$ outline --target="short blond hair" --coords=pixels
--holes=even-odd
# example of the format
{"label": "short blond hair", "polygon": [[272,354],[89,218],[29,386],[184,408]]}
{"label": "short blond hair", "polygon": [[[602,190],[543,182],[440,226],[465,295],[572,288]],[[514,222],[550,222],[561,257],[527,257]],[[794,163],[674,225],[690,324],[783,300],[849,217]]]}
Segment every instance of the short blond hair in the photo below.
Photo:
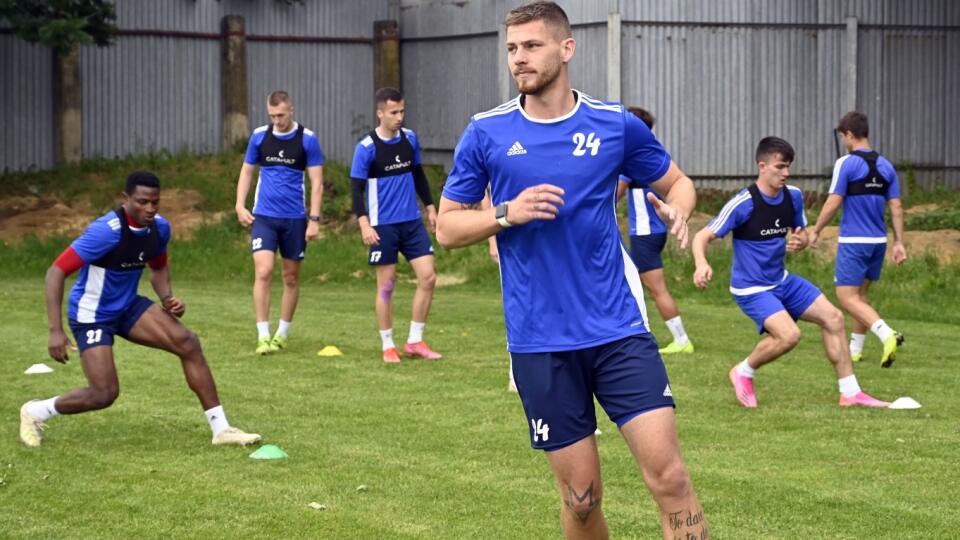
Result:
{"label": "short blond hair", "polygon": [[539,0],[517,7],[508,13],[505,23],[507,27],[541,20],[554,31],[555,35],[561,40],[573,37],[568,17],[562,8],[552,1]]}
{"label": "short blond hair", "polygon": [[277,90],[270,93],[267,98],[267,102],[269,106],[278,106],[284,103],[288,104],[292,106],[293,104],[292,98],[290,96],[286,91],[281,90]]}

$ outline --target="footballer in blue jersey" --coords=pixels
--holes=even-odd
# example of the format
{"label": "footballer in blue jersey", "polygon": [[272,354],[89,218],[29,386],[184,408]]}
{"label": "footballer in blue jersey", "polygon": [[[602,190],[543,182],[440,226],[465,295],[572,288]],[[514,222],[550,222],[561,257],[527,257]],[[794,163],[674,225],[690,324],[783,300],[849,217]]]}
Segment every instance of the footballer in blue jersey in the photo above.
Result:
{"label": "footballer in blue jersey", "polygon": [[[238,179],[235,209],[240,223],[251,230],[251,250],[255,268],[253,295],[258,337],[255,353],[263,355],[279,351],[287,346],[289,331],[299,299],[299,275],[307,244],[319,234],[323,188],[323,153],[315,133],[294,121],[294,107],[292,99],[287,92],[279,90],[268,95],[266,106],[271,123],[256,129],[251,136]],[[282,258],[283,291],[278,329],[271,339],[270,331],[270,292],[277,250]],[[252,214],[246,207],[246,200],[255,171],[260,167]],[[309,214],[305,210],[304,176],[310,177],[311,188]]]}
{"label": "footballer in blue jersey", "polygon": [[[533,448],[544,450],[561,490],[561,523],[568,537],[607,537],[607,526],[600,507],[602,488],[596,442],[594,396],[629,443],[660,508],[664,534],[706,536],[706,522],[680,453],[675,429],[672,391],[655,341],[648,329],[639,275],[622,242],[615,213],[617,181],[622,174],[665,195],[666,202],[653,203],[675,235],[686,244],[686,219],[696,202],[693,186],[644,124],[620,104],[603,102],[571,88],[567,66],[577,50],[565,12],[553,2],[536,2],[513,9],[506,18],[506,50],[509,66],[521,95],[497,108],[474,115],[459,141],[441,200],[437,234],[441,246],[454,248],[482,242],[496,233],[508,346]],[[483,209],[481,202],[489,185],[493,207]]]}
{"label": "footballer in blue jersey", "polygon": [[887,247],[887,227],[885,221],[885,208],[889,205],[893,232],[892,259],[898,266],[907,259],[904,243],[904,222],[898,180],[895,169],[889,161],[871,148],[868,138],[868,118],[862,113],[854,111],[846,114],[840,121],[836,129],[849,153],[836,161],[827,199],[812,232],[811,241],[816,242],[822,230],[833,218],[841,205],[843,209],[839,232],[834,280],[839,303],[854,319],[850,343],[851,356],[855,362],[862,358],[867,329],[871,330],[880,340],[883,346],[880,363],[882,367],[890,367],[895,359],[898,348],[904,341],[903,335],[889,327],[868,301],[868,292],[872,283],[879,280]]}
{"label": "footballer in blue jersey", "polygon": [[825,351],[837,374],[841,406],[887,407],[889,403],[875,399],[862,391],[854,374],[845,336],[844,317],[815,286],[803,278],[786,270],[784,260],[786,254],[800,251],[808,245],[802,191],[786,184],[795,152],[789,142],[777,137],[766,137],[757,145],[756,158],[759,173],[756,182],[734,196],[710,222],[694,236],[692,249],[696,264],[693,280],[697,287],[705,289],[712,277],[713,271],[706,256],[708,242],[733,233],[733,264],[731,269],[730,290],[737,305],[755,324],[760,333],[766,333],[746,359],[730,368],[729,375],[737,400],[746,408],[758,407],[753,384],[755,371],[793,349],[799,341],[801,333],[795,320],[809,321],[821,327]]}
{"label": "footballer in blue jersey", "polygon": [[[61,363],[67,362],[69,341],[64,331],[61,315],[65,278],[80,269],[80,275],[70,296],[67,313],[69,325],[76,340],[88,386],[43,400],[30,400],[20,410],[20,440],[29,447],[40,447],[46,420],[61,414],[76,414],[109,407],[119,395],[119,385],[113,353],[114,336],[120,336],[133,342],[173,353],[180,358],[187,383],[200,400],[213,434],[213,444],[249,444],[260,440],[260,435],[247,433],[229,425],[218,397],[215,383],[202,351],[198,337],[177,320],[185,313],[185,304],[173,295],[167,258],[167,244],[170,238],[170,224],[159,215],[160,183],[154,173],[138,170],[128,176],[121,206],[93,222],[84,233],[65,250],[49,268],[46,275],[46,304],[50,331],[48,351],[52,358]],[[151,267],[151,283],[163,307],[137,294],[137,285],[146,266]]]}
{"label": "footballer in blue jersey", "polygon": [[[661,355],[672,354],[692,354],[695,349],[685,330],[679,309],[668,289],[664,274],[661,254],[666,244],[668,234],[667,227],[657,214],[651,197],[663,200],[661,196],[650,188],[633,182],[629,177],[621,176],[618,183],[617,194],[618,201],[626,195],[628,203],[628,232],[630,239],[630,255],[639,272],[640,280],[647,292],[651,295],[658,310],[673,338],[672,342],[659,350]],[[652,130],[656,118],[647,110],[637,107],[628,107],[629,111],[640,119]]]}
{"label": "footballer in blue jersey", "polygon": [[383,360],[388,363],[400,363],[400,355],[393,340],[393,319],[392,300],[396,282],[396,266],[401,252],[408,261],[417,276],[417,289],[414,295],[409,335],[403,348],[404,354],[438,361],[442,356],[430,348],[422,337],[433,296],[436,279],[433,244],[421,218],[417,197],[423,202],[432,231],[436,228],[436,211],[420,158],[420,148],[416,134],[403,126],[405,104],[402,94],[394,88],[382,88],[376,92],[375,102],[378,125],[357,143],[351,168],[353,211],[357,218],[363,243],[369,247],[368,263],[376,268],[377,282],[375,308],[381,340]]}

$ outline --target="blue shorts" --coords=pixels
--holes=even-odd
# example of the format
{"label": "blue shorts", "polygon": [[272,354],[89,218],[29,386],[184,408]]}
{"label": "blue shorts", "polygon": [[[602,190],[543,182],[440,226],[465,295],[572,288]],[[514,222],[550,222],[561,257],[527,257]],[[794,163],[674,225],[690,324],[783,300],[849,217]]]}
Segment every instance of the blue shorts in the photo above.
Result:
{"label": "blue shorts", "polygon": [[675,406],[666,371],[658,350],[657,342],[652,334],[646,333],[625,338],[609,343],[584,349],[551,353],[511,353],[512,369],[526,417],[533,448],[551,451],[566,447],[594,433],[597,426],[593,397],[595,396],[610,419],[620,427],[642,413],[658,408]]}
{"label": "blue shorts", "polygon": [[251,230],[251,252],[266,250],[276,252],[278,248],[282,258],[297,261],[303,260],[307,243],[305,237],[307,222],[307,218],[279,218],[257,215]]}
{"label": "blue shorts", "polygon": [[374,226],[380,238],[378,245],[370,246],[368,261],[370,265],[392,265],[398,263],[398,252],[403,254],[408,261],[427,255],[433,255],[434,251],[431,240],[421,220],[417,219],[410,221]]}
{"label": "blue shorts", "polygon": [[640,274],[641,273],[662,268],[663,266],[661,255],[667,240],[667,233],[655,233],[650,235],[638,236],[630,235],[631,245],[631,257]]}
{"label": "blue shorts", "polygon": [[838,243],[834,282],[836,286],[861,286],[865,280],[876,281],[880,279],[882,268],[887,247],[886,243],[868,244]]}
{"label": "blue shorts", "polygon": [[795,322],[814,302],[822,293],[818,288],[804,278],[790,273],[784,281],[771,290],[743,296],[734,295],[734,299],[742,311],[757,324],[759,334],[764,332],[763,324],[765,320],[776,313],[785,309]]}
{"label": "blue shorts", "polygon": [[80,323],[70,318],[68,322],[78,348],[81,353],[90,348],[98,346],[112,346],[114,342],[114,335],[118,335],[127,339],[130,331],[147,309],[155,303],[144,296],[137,295],[134,299],[119,317],[113,320],[90,323]]}

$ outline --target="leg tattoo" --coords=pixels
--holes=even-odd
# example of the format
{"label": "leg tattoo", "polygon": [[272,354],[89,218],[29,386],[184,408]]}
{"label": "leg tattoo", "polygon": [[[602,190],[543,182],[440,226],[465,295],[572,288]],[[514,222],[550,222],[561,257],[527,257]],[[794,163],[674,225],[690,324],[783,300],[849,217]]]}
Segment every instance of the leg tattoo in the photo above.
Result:
{"label": "leg tattoo", "polygon": [[[586,524],[591,514],[599,505],[599,501],[594,498],[594,487],[592,481],[588,487],[582,495],[578,494],[574,488],[569,484],[567,484],[568,492],[568,496],[564,500],[565,505],[576,515],[582,524]],[[582,505],[586,501],[586,508],[578,510],[578,505]]]}

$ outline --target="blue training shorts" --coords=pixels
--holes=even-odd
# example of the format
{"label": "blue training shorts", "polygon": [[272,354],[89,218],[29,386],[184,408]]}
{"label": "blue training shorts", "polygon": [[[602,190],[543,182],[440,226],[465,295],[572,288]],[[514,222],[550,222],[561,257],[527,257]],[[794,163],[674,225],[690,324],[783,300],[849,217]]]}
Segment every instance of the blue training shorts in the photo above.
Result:
{"label": "blue training shorts", "polygon": [[432,242],[421,220],[417,219],[410,221],[374,226],[380,238],[378,245],[370,246],[368,261],[370,265],[391,265],[398,263],[398,253],[402,253],[408,261],[434,253]]}
{"label": "blue training shorts", "polygon": [[146,310],[153,305],[153,301],[143,296],[137,295],[120,316],[113,320],[90,323],[81,323],[71,318],[68,323],[73,334],[80,353],[90,348],[100,346],[113,346],[115,334],[127,339],[130,331]]}
{"label": "blue training shorts", "polygon": [[804,278],[790,273],[784,280],[774,288],[770,290],[743,296],[734,295],[734,299],[742,311],[757,324],[758,333],[764,333],[763,322],[775,313],[784,310],[796,321],[813,303],[822,293],[818,288]]}
{"label": "blue training shorts", "polygon": [[594,433],[597,426],[594,403],[594,395],[610,419],[620,427],[642,413],[658,408],[675,406],[665,367],[659,354],[656,340],[652,334],[646,333],[627,337],[610,343],[584,349],[551,353],[511,353],[513,372],[526,417],[533,448],[550,451],[562,449]]}
{"label": "blue training shorts", "polygon": [[662,268],[663,266],[661,254],[667,240],[667,233],[656,233],[647,235],[639,236],[630,235],[631,247],[631,258],[640,273]]}
{"label": "blue training shorts", "polygon": [[307,225],[307,218],[279,218],[257,215],[251,229],[251,252],[266,250],[275,252],[279,249],[282,258],[290,260],[299,261],[304,259],[307,242],[305,237]]}
{"label": "blue training shorts", "polygon": [[887,247],[886,243],[867,244],[853,243],[838,243],[835,267],[835,275],[834,282],[836,286],[861,286],[865,280],[876,281],[880,279],[882,268]]}

